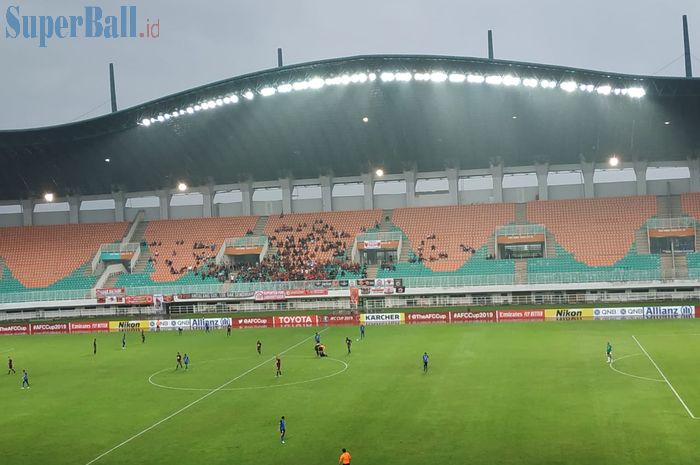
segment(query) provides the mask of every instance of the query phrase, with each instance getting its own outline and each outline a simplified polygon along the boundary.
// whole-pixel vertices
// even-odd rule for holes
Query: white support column
[[[331,176],[320,176],[319,181],[321,188],[322,207],[322,211],[327,212],[333,210],[332,199],[332,192],[333,182]]]
[[[491,170],[493,182],[493,197],[494,201],[499,203],[503,202],[503,164],[504,163],[500,162],[496,165],[491,164]]]
[[[158,192],[160,212],[160,219],[165,220],[169,219],[170,207],[170,203],[172,196],[168,190],[162,190]]]
[[[21,204],[23,216],[23,226],[29,226],[33,225],[33,210],[35,205],[34,200],[31,199],[21,200]]]
[[[279,180],[280,186],[282,193],[282,210],[284,214],[288,214],[292,213],[292,195],[293,189],[292,182],[291,178],[284,178]]]
[[[584,184],[584,198],[592,198],[595,196],[594,187],[594,175],[595,165],[593,162],[589,162],[581,161],[581,168],[583,176]]]
[[[449,201],[450,205],[459,205],[459,187],[458,183],[459,179],[458,170],[454,168],[446,169],[446,174],[448,182]]]
[[[374,181],[372,174],[368,173],[365,173],[361,175],[364,190],[363,203],[363,209],[374,209],[373,194]]]
[[[416,174],[415,170],[409,170],[404,172],[406,187],[406,207],[415,207],[415,198],[416,178]]]
[[[647,168],[647,161],[635,161],[634,164],[634,170],[636,178],[636,187],[637,195],[647,195],[647,180],[646,176]]]
[[[124,193],[120,191],[113,194],[113,198],[115,205],[115,222],[121,222],[125,221],[125,198]]]
[[[203,200],[203,218],[212,218],[214,209],[213,206],[213,199],[215,193],[212,185],[208,185],[203,187],[201,191],[202,196]]]
[[[536,166],[536,172],[538,187],[538,196],[539,200],[548,200],[548,186],[547,182],[549,169],[549,164],[541,164],[537,163]]]
[[[700,192],[700,159],[688,159],[688,165],[690,176],[690,183],[689,187],[691,192]]]
[[[253,195],[253,191],[252,182],[248,181],[240,183],[240,188],[242,196],[242,214],[246,216],[252,215],[253,211],[253,201],[252,199]]]
[[[79,213],[80,207],[80,199],[78,196],[68,197],[69,211],[69,224],[78,224],[80,221],[80,217]]]

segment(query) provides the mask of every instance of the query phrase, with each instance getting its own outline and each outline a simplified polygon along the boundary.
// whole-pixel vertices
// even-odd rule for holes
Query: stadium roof
[[[434,56],[360,56],[300,64],[262,71],[206,85],[91,120],[57,126],[24,130],[0,131],[0,200],[38,197],[47,190],[62,195],[107,193],[118,190],[133,192],[174,187],[180,178],[192,185],[225,184],[250,179],[262,181],[291,176],[297,179],[314,178],[325,173],[336,176],[358,175],[381,165],[388,174],[413,168],[428,172],[454,166],[462,169],[483,168],[501,160],[506,166],[522,166],[540,162],[563,164],[606,160],[613,152],[628,160],[664,161],[698,157],[700,149],[700,79],[637,76],[510,61]]]

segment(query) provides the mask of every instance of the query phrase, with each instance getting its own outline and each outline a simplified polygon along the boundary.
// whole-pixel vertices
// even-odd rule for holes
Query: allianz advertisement
[[[687,305],[685,306],[656,306],[634,307],[593,308],[593,318],[597,320],[600,319],[671,319],[694,318],[695,310],[694,306]]]

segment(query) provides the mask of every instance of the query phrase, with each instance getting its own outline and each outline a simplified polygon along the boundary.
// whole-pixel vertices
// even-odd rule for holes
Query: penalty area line
[[[109,454],[158,426],[195,405],[214,394],[220,391],[232,383],[275,359],[275,357],[271,357],[228,381],[191,402],[178,410],[125,440],[86,463],[86,465],[90,465],[98,461]],[[310,336],[278,353],[278,356],[290,351],[314,337]],[[327,328],[319,332],[326,332]]]
[[[679,394],[659,367],[639,341],[633,334],[632,337],[636,343],[654,366],[657,370],[665,382],[689,415],[691,419],[697,419],[684,401]]]

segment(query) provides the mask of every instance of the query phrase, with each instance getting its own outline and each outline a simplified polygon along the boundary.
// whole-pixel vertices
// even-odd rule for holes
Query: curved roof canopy
[[[530,165],[537,161],[561,164],[606,160],[613,152],[626,159],[677,160],[700,155],[700,79],[644,77],[517,62],[438,56],[360,56],[301,64],[257,72],[196,88],[91,120],[53,127],[0,132],[0,199],[33,198],[48,190],[59,195],[108,193],[115,190],[140,191],[174,187],[180,178],[192,185],[233,183],[245,179],[270,180],[290,176],[300,180],[326,174],[338,176],[358,175],[380,165],[389,173],[414,168],[426,172],[452,167],[466,169],[487,167],[496,160],[510,166]]]

